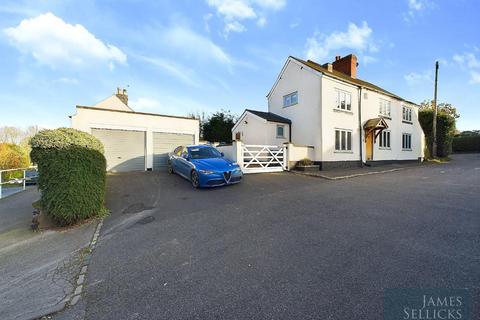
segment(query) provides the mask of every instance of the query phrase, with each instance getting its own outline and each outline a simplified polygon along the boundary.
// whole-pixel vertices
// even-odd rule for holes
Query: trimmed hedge
[[[478,136],[458,136],[453,138],[453,152],[480,152],[480,135],[476,135]]]
[[[455,118],[448,114],[444,112],[437,112],[437,157],[445,157],[449,155],[452,151],[452,142],[455,129]],[[432,155],[433,135],[432,129],[433,119],[433,110],[429,109],[424,110],[419,110],[419,121],[424,132],[426,140],[426,144],[428,148],[428,154]]]
[[[106,161],[103,154],[104,150],[101,142],[90,134],[70,128],[61,128],[53,130],[42,130],[31,139],[30,144],[32,148],[31,155],[32,161],[38,165],[39,177],[38,186],[41,191],[41,208],[60,225],[69,225],[96,215],[103,215],[106,211],[104,204],[106,181]]]

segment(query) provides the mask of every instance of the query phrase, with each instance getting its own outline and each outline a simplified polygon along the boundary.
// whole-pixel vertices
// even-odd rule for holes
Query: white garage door
[[[105,157],[107,161],[107,171],[118,172],[145,170],[145,132],[139,131],[114,130],[104,129],[92,129],[92,134],[96,137],[103,143],[105,151]]]
[[[166,167],[168,162],[168,153],[173,151],[177,146],[184,145],[190,145],[194,143],[194,135],[186,134],[165,133],[157,132],[153,132],[153,152],[154,156],[153,161],[153,170],[160,170]]]

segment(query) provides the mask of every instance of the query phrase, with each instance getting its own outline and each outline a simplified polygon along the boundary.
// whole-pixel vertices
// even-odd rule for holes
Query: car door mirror
[[[222,158],[223,156],[224,158],[224,153],[223,152],[220,153]]]

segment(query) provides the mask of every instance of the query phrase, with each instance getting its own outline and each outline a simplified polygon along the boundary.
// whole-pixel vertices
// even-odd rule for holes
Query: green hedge
[[[70,128],[61,128],[53,130],[42,130],[31,139],[30,144],[32,148],[31,155],[32,161],[38,165],[39,177],[38,186],[41,191],[41,205],[43,209],[49,215],[60,225],[70,225],[87,218],[105,213],[104,203],[106,180],[106,162],[102,143],[90,134]]]
[[[453,140],[453,152],[480,152],[480,135],[476,135],[478,136],[462,136],[454,137]]]
[[[441,157],[445,157],[449,155],[452,151],[452,142],[455,129],[455,118],[448,114],[443,112],[437,112],[437,156]],[[424,132],[428,149],[428,154],[432,155],[433,135],[432,131],[433,117],[433,110],[429,109],[425,110],[419,110],[419,121]]]

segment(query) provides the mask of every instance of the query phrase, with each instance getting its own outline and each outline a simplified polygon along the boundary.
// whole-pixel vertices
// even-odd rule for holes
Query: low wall
[[[291,170],[296,164],[299,161],[306,158],[313,160],[315,155],[314,154],[314,147],[312,146],[302,146],[296,145],[289,143],[290,144],[286,144],[287,148],[288,169]]]
[[[216,149],[224,153],[224,157],[229,160],[233,161],[237,161],[236,160],[234,156],[234,146],[232,145],[228,145],[224,146],[217,146]]]

